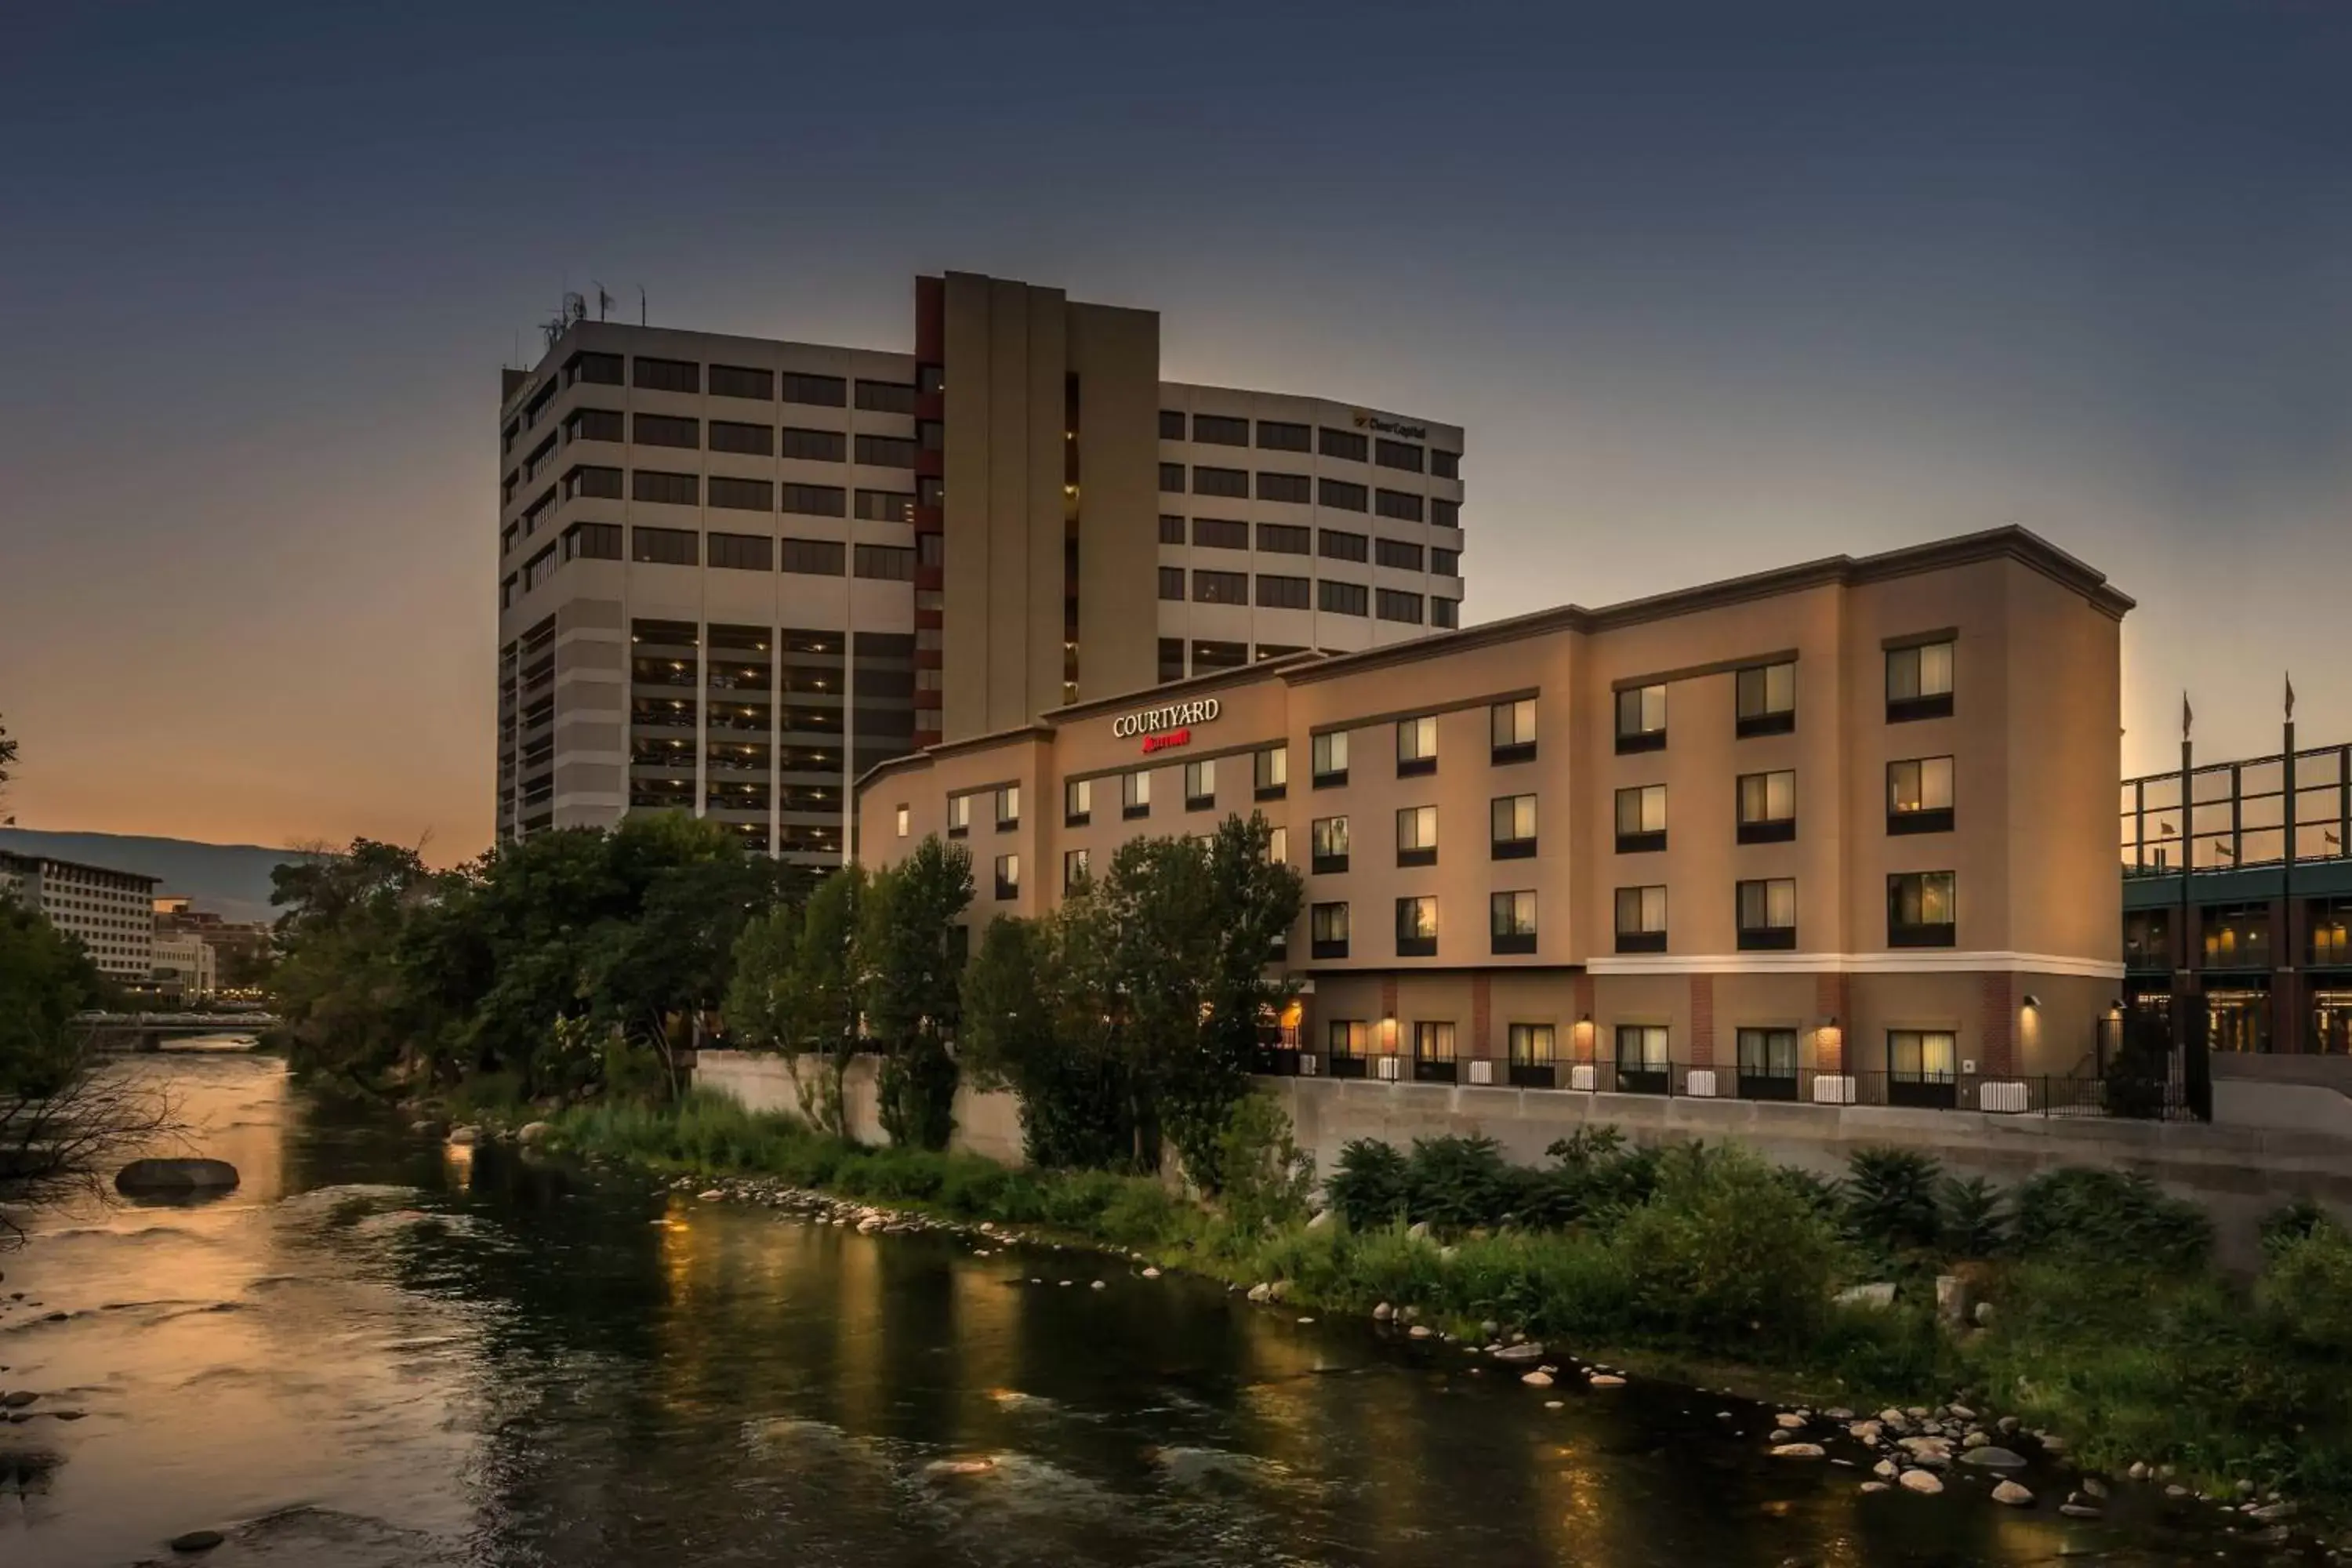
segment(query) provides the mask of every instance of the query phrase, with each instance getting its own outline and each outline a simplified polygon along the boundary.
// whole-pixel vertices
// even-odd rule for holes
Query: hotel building
[[[154,878],[41,856],[0,850],[0,891],[12,892],[24,905],[39,911],[57,930],[80,942],[103,977],[123,984],[144,985],[151,980],[152,963]]]
[[[2005,530],[1863,558],[1831,559],[1600,609],[1570,606],[1351,654],[1305,654],[1076,704],[874,767],[857,784],[861,861],[887,865],[933,832],[965,842],[975,859],[975,920],[1044,912],[1126,837],[1208,831],[1227,814],[1264,813],[1307,892],[1283,962],[1307,992],[1288,1032],[1295,1070],[1492,1084],[2023,1110],[2053,1079],[2089,1078],[2122,984],[2119,888],[2107,847],[2119,758],[2119,631],[2131,603],[2095,571],[2026,531]]]
[[[953,272],[916,280],[912,353],[871,351],[572,320],[534,370],[506,372],[499,412],[498,835],[505,840],[545,826],[612,824],[632,809],[683,808],[729,825],[753,846],[817,868],[844,858],[851,780],[889,757],[1025,723],[1042,711],[1300,652],[1381,648],[1459,625],[1462,430],[1342,401],[1162,382],[1156,312],[1073,302],[1055,289]]]

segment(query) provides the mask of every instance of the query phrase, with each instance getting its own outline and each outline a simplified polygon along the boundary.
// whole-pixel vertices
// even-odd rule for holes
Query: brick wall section
[[[1690,1063],[1698,1067],[1712,1067],[1715,1062],[1715,1017],[1713,997],[1712,974],[1694,973],[1689,978],[1692,1032]]]
[[[1979,1063],[1980,1072],[1989,1077],[2008,1077],[2015,1072],[2015,1017],[2011,974],[2003,972],[1984,974],[1981,981],[1981,1058]],[[1964,1058],[1969,1055],[1963,1040],[1959,1054]]]
[[[1852,1057],[1844,1046],[1844,1031],[1852,1025],[1847,996],[1847,977],[1841,973],[1823,973],[1816,975],[1816,1014],[1822,1018],[1835,1018],[1839,1023],[1836,1036],[1817,1037],[1817,1070],[1832,1073],[1843,1071]]]
[[[1471,1034],[1467,1056],[1493,1058],[1496,1054],[1491,1034],[1491,974],[1482,971],[1473,977]]]

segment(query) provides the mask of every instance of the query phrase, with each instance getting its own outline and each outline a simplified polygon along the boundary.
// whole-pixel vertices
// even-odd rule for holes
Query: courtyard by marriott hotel
[[[1276,1070],[1497,1085],[2021,1110],[2043,1078],[2091,1078],[2121,987],[2120,893],[2111,847],[2119,752],[2119,622],[2132,604],[2098,573],[2030,533],[2011,528],[1863,558],[1833,558],[1599,609],[1569,606],[1360,652],[1298,655],[1067,706],[877,765],[857,784],[858,858],[885,866],[934,833],[966,844],[975,862],[975,920],[1041,913],[1132,836],[1205,833],[1228,814],[1263,813],[1307,891],[1283,960],[1303,994],[1282,1025]]]

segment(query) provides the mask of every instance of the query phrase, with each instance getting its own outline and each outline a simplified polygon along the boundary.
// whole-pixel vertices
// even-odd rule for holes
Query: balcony
[[[1454,1083],[1457,1081],[1457,1062],[1450,1058],[1443,1059],[1415,1057],[1412,1065],[1412,1078],[1415,1082]]]
[[[1508,1065],[1507,1080],[1511,1087],[1526,1089],[1552,1089],[1558,1086],[1558,1069],[1556,1064],[1550,1062],[1514,1061]]]

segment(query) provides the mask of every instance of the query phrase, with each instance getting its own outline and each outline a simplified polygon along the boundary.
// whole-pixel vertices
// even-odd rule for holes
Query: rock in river
[[[225,1161],[201,1158],[149,1158],[131,1162],[118,1174],[114,1184],[124,1194],[226,1191],[238,1186],[239,1175],[235,1166]]]
[[[184,1533],[172,1539],[167,1544],[175,1552],[194,1553],[208,1552],[223,1544],[225,1538],[219,1531],[209,1530],[199,1530]]]
[[[1999,1446],[1985,1445],[1969,1450],[1960,1455],[1961,1462],[1968,1465],[2000,1469],[2013,1469],[2024,1468],[2026,1462],[2023,1457],[2010,1449]]]

